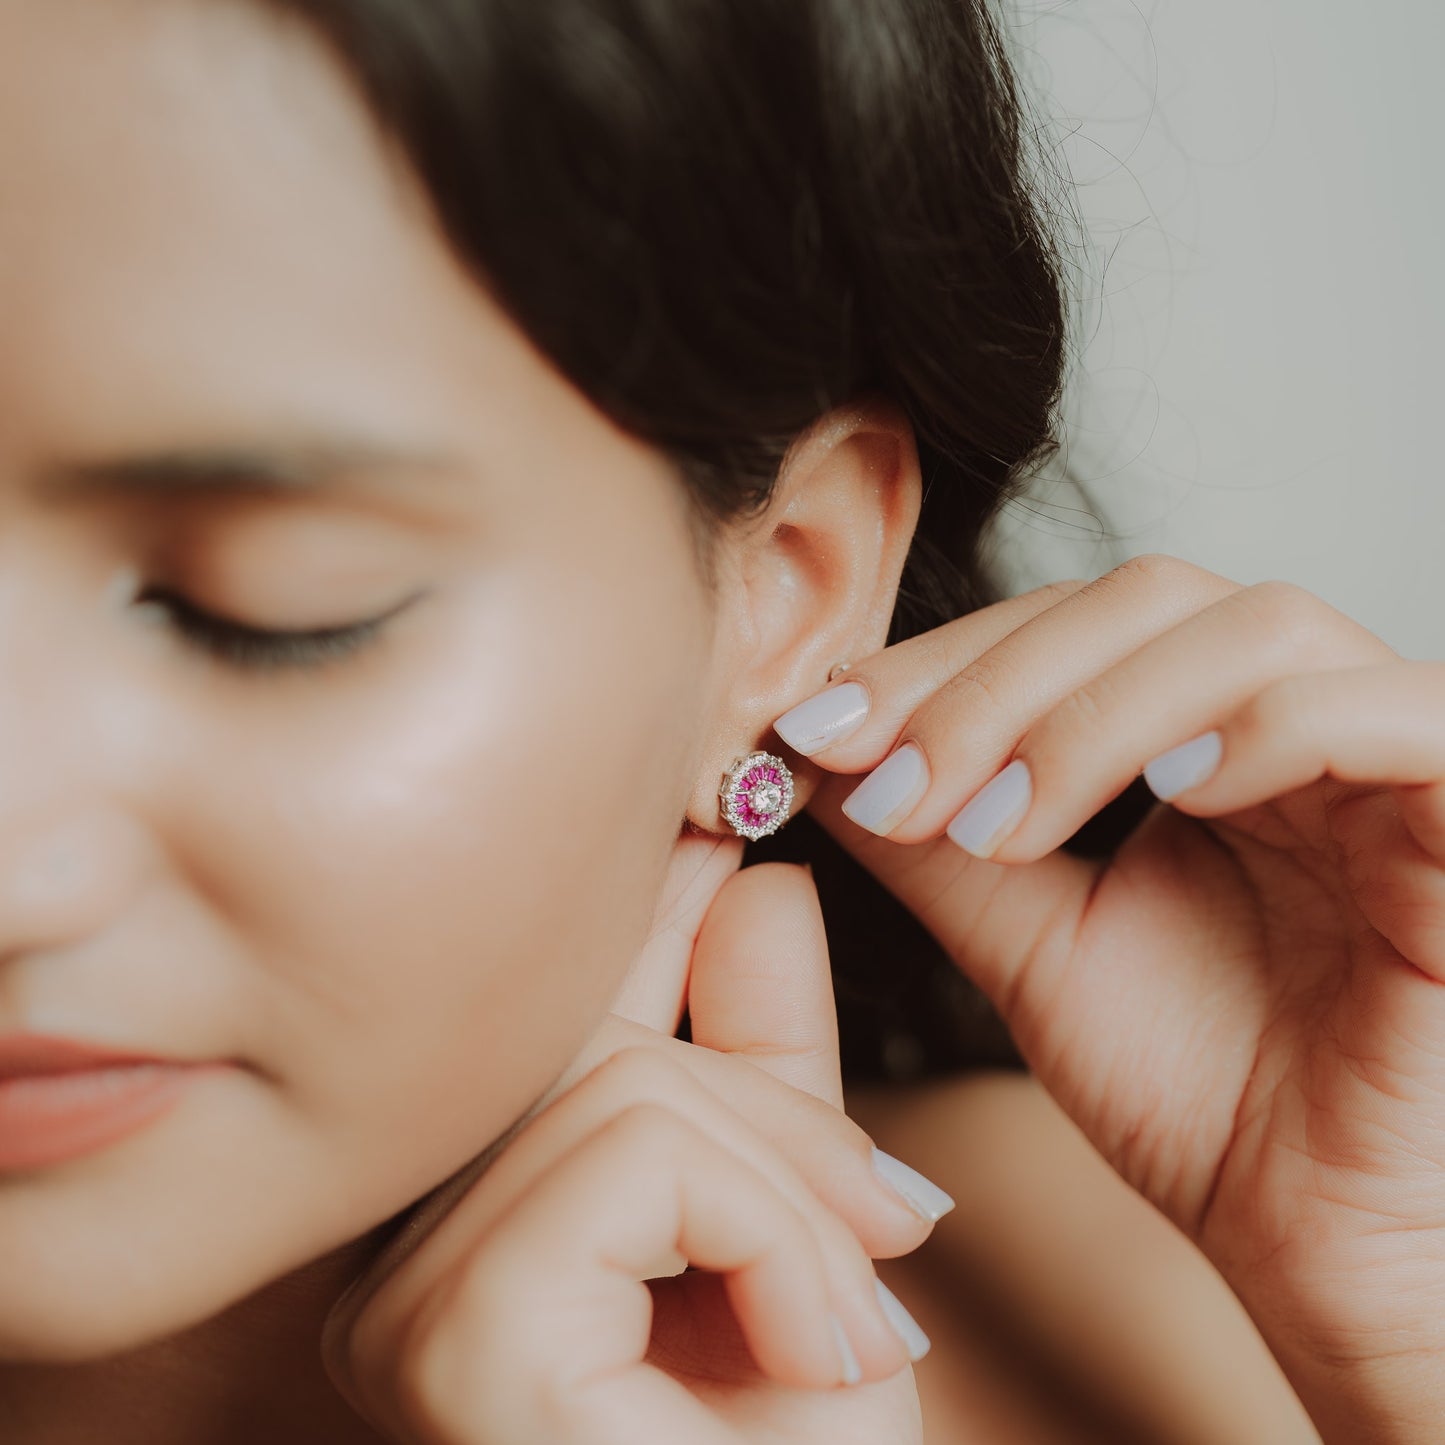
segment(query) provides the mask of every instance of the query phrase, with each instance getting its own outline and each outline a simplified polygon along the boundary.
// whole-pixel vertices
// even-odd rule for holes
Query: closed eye
[[[209,612],[175,591],[151,585],[135,601],[159,606],[167,613],[172,627],[187,645],[238,671],[256,673],[317,669],[355,656],[378,637],[386,623],[421,594],[417,594],[378,617],[323,629],[295,630],[263,629]]]

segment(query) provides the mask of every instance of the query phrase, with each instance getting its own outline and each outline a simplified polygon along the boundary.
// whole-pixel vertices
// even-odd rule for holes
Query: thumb
[[[841,1109],[842,1093],[837,1024],[829,959],[820,903],[809,869],[795,864],[763,863],[740,870],[720,889],[699,930],[693,955],[689,1002],[693,1043],[711,1050],[748,1057],[761,1069]]]

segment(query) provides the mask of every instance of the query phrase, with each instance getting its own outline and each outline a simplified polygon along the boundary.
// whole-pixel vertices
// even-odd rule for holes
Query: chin
[[[130,1352],[178,1333],[216,1312],[195,1301],[167,1301],[155,1290],[139,1302],[125,1289],[114,1289],[97,1280],[88,1288],[57,1289],[34,1276],[20,1281],[9,1280],[0,1307],[0,1363],[80,1364]]]
[[[246,1239],[221,1240],[183,1232],[180,1220],[159,1209],[143,1220],[92,1210],[84,1228],[53,1200],[48,1229],[22,1228],[0,1193],[0,1361],[62,1364],[92,1361],[135,1350],[183,1332],[227,1310],[263,1283],[264,1262],[247,1258]]]

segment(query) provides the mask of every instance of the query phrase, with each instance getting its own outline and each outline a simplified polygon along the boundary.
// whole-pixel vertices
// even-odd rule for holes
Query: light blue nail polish
[[[989,782],[947,825],[947,835],[959,846],[976,857],[988,858],[1021,821],[1031,802],[1032,788],[1029,769],[1023,759],[1015,759]]]
[[[930,1180],[895,1157],[875,1147],[871,1150],[874,1172],[921,1217],[932,1224],[955,1207],[954,1199]]]
[[[773,721],[773,729],[791,748],[804,755],[810,755],[854,732],[866,719],[869,708],[869,696],[866,688],[859,682],[846,682],[818,693],[795,706]]]
[[[1217,770],[1222,757],[1222,734],[1218,729],[1197,737],[1155,758],[1144,769],[1144,777],[1149,787],[1161,801],[1166,801],[1203,782]]]
[[[842,812],[858,825],[884,836],[904,818],[926,791],[929,780],[929,771],[921,749],[909,742],[897,749],[867,776],[841,804]]]
[[[931,1346],[929,1338],[922,1328],[894,1294],[876,1276],[874,1282],[880,1306],[889,1323],[905,1344],[910,1358],[915,1364],[927,1354]]]

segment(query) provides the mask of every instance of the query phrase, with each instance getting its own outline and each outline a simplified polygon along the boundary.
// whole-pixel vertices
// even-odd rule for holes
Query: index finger
[[[720,889],[699,930],[693,957],[689,999],[693,1043],[710,1050],[744,1056],[772,1075],[841,1109],[843,1105],[838,1033],[829,957],[820,904],[810,871],[802,864],[766,863],[743,868]]]
[[[836,682],[782,714],[771,727],[788,747],[833,772],[852,773],[872,768],[889,752],[914,710],[972,663],[1025,624],[1089,584],[1078,578],[1051,583],[981,608],[851,663]]]

